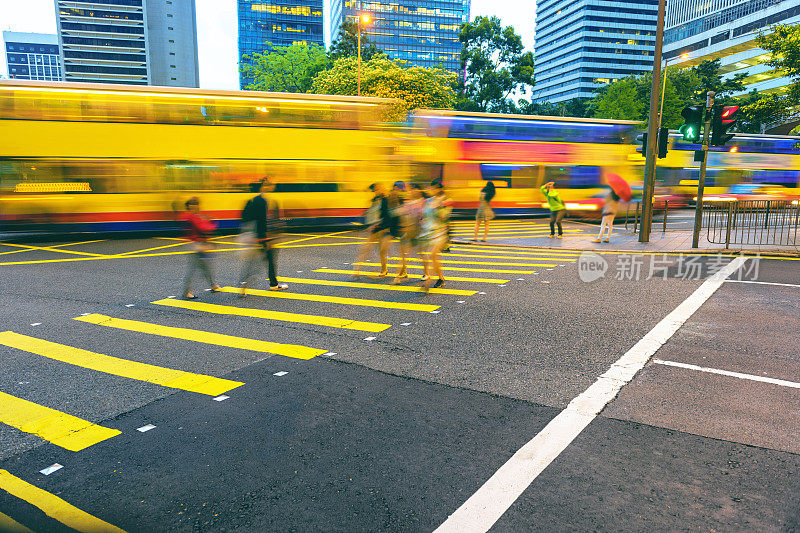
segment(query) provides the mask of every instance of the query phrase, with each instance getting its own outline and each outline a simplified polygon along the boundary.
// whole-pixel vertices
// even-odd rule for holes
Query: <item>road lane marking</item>
[[[130,254],[136,254],[169,248],[181,246],[194,242],[187,239],[180,239],[183,241],[173,244],[165,245],[161,246],[125,252],[118,254],[114,254],[117,256],[122,257],[126,256]]]
[[[25,501],[43,511],[46,515],[75,530],[87,533],[125,533],[123,530],[88,513],[68,503],[62,499],[46,491],[28,483],[0,468],[0,488],[15,497]]]
[[[120,434],[121,431],[100,426],[86,420],[13,396],[0,392],[0,422],[16,428],[22,432],[29,433],[70,451],[79,451]]]
[[[120,329],[180,339],[221,346],[269,353],[306,360],[311,359],[326,352],[325,350],[305,346],[279,343],[190,329],[165,326],[151,323],[115,318],[100,314],[92,314],[85,316],[75,317],[74,320]]]
[[[652,363],[663,365],[687,369],[726,376],[755,381],[793,388],[800,389],[800,383],[779,379],[755,375],[704,367],[683,363],[657,359],[653,359]]]
[[[11,533],[33,533],[33,531],[4,514],[0,512],[0,531]]]
[[[247,289],[247,294],[263,297],[310,301],[348,305],[382,308],[429,312],[440,307],[438,305],[392,302],[377,300],[310,294],[281,292],[255,289]],[[222,287],[220,291],[231,293],[239,294],[241,289],[237,287]]]
[[[736,258],[707,280],[620,358],[584,392],[573,399],[563,411],[547,424],[543,430],[521,448],[485,483],[436,530],[440,533],[451,532],[487,532],[546,467],[562,453],[619,392],[646,364],[650,359],[722,284],[724,280],[743,265],[745,258]]]
[[[14,247],[21,248],[28,250],[50,251],[55,252],[67,254],[71,254],[85,256],[95,257],[102,258],[109,256],[105,254],[100,254],[70,250],[59,249],[54,247],[44,247],[38,246],[24,245],[9,243],[3,243],[4,246]]]
[[[295,243],[302,242],[315,239],[324,238],[333,238],[341,234],[348,233],[352,232],[352,230],[346,230],[344,231],[315,235],[309,237],[293,240],[286,242],[280,243],[280,245],[289,245]]]
[[[461,245],[453,244],[450,248],[460,251],[467,251],[471,253],[501,253],[538,256],[542,255],[546,256],[569,257],[579,257],[582,253],[580,252],[544,250],[531,248],[521,252],[519,248],[503,247],[495,247],[483,245]]]
[[[526,270],[489,269],[453,267],[443,265],[441,269],[449,271],[470,272],[490,273],[509,274],[532,274],[536,271]],[[352,263],[356,266],[381,266],[381,263],[373,263],[366,262],[362,263]],[[412,269],[424,269],[424,266],[407,265],[407,268]],[[398,268],[401,266],[397,264],[388,264],[386,268]]]
[[[164,299],[152,302],[152,304],[162,305],[211,313],[240,316],[316,325],[371,332],[381,332],[391,327],[391,325],[377,323],[357,321],[349,319],[321,316],[290,313],[258,309],[241,308],[237,307],[174,299]]]
[[[277,248],[289,248],[312,247],[323,247],[327,246],[348,245],[361,245],[363,242],[343,242],[341,243],[327,243],[305,244],[298,244],[284,245],[280,244],[275,247]]]
[[[495,262],[467,261],[440,259],[440,263],[452,264],[475,265],[498,266],[538,267],[553,267],[558,265],[551,263],[517,263]],[[407,261],[421,262],[424,260],[417,258],[406,258]],[[389,260],[397,261],[403,259],[399,257],[388,257]]]
[[[398,285],[386,285],[371,283],[367,283],[340,281],[311,279],[284,277],[278,277],[279,281],[291,283],[346,287],[410,292],[419,292],[421,287],[414,287]],[[476,291],[452,289],[429,289],[430,293],[457,295],[473,295]]]
[[[529,260],[557,261],[572,262],[578,261],[578,258],[566,257],[540,257],[542,256],[526,257],[503,256],[497,255],[480,255],[448,252],[450,253],[442,253],[440,257],[467,257],[472,258],[495,259]]]
[[[487,283],[498,284],[505,283],[509,280],[490,278],[456,277],[448,276],[447,281],[473,282],[478,283]],[[352,270],[326,269],[315,269],[314,272],[318,272],[342,274],[350,275],[363,274],[363,272]],[[421,274],[408,274],[408,278],[417,279],[423,278]]]
[[[799,288],[800,284],[794,284],[774,282],[769,282],[746,280],[724,280],[728,283],[744,283],[765,285],[782,286]]]
[[[0,333],[0,344],[80,367],[127,378],[151,383],[167,387],[214,396],[227,392],[244,384],[240,382],[158,366],[101,354],[7,331]]]
[[[63,468],[63,465],[56,463],[54,464],[41,470],[38,472],[44,475],[47,476]]]
[[[115,260],[148,257],[157,257],[175,255],[183,255],[197,253],[192,250],[185,250],[176,252],[140,253],[125,255],[106,255],[95,257],[84,257],[61,259],[35,260],[10,262],[0,262],[0,266],[9,265],[40,264],[66,262],[87,261]],[[213,253],[244,250],[249,248],[241,248],[234,248],[212,249]]]

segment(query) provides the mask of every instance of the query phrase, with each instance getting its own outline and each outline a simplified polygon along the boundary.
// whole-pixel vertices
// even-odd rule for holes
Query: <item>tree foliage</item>
[[[455,101],[455,93],[452,87],[456,75],[439,68],[408,66],[407,62],[400,60],[391,60],[384,54],[380,54],[361,64],[361,95],[365,96],[397,99],[401,102],[392,109],[387,119],[393,121],[403,121],[410,110],[424,108],[452,108]],[[357,94],[357,59],[352,57],[344,57],[335,61],[330,69],[320,72],[314,80],[312,87],[313,92],[322,94],[353,95]]]
[[[738,102],[741,107],[741,113],[742,118],[739,124],[739,131],[750,133],[763,133],[768,125],[782,122],[790,116],[790,106],[787,97],[774,94],[763,94],[753,89],[747,96]]]
[[[246,88],[252,90],[282,92],[304,93],[309,91],[315,75],[329,67],[329,61],[326,55],[324,48],[314,44],[296,44],[289,46],[276,46],[266,43],[268,51],[261,53],[256,53],[252,56],[243,56],[243,64],[240,70],[246,78],[253,80]]]
[[[507,112],[515,105],[508,100],[511,94],[517,92],[523,94],[534,82],[534,61],[532,52],[525,52],[521,39],[511,26],[503,28],[498,17],[479,17],[472,22],[462,24],[459,37],[462,44],[461,67],[464,77],[460,79],[457,87],[459,94],[458,108],[463,110],[501,112]]]
[[[358,23],[346,19],[341,25],[337,37],[332,43],[328,52],[329,58],[333,61],[345,57],[357,56],[358,50]],[[383,52],[368,39],[365,28],[362,27],[361,34],[361,46],[362,60],[368,61],[373,57]]]

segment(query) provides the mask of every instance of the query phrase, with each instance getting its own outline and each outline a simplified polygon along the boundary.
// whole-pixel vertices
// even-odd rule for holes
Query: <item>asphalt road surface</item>
[[[776,258],[597,254],[473,245],[453,246],[445,264],[445,290],[420,293],[418,277],[393,286],[390,278],[351,278],[362,234],[352,231],[286,235],[279,257],[279,274],[291,287],[284,293],[267,292],[263,274],[247,299],[237,298],[242,246],[232,237],[220,237],[213,257],[216,279],[227,291],[212,294],[198,277],[199,300],[180,299],[188,255],[184,241],[166,238],[0,244],[0,362],[0,530],[17,531],[439,531],[797,531],[800,522],[800,260]]]

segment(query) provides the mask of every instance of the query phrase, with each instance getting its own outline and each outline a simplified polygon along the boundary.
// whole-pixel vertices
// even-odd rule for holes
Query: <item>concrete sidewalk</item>
[[[564,221],[563,226],[565,233],[563,239],[551,238],[546,234],[527,236],[492,236],[490,232],[487,242],[476,242],[472,240],[458,239],[453,241],[462,244],[484,245],[525,246],[569,250],[588,250],[630,252],[637,253],[697,253],[701,252],[763,254],[800,256],[800,246],[748,245],[731,245],[726,249],[724,244],[711,243],[706,238],[706,230],[701,231],[699,248],[692,248],[693,230],[682,230],[671,229],[663,233],[660,227],[654,226],[648,243],[639,243],[637,233],[633,233],[632,228],[626,229],[622,226],[617,226],[609,243],[593,243],[599,229],[598,225],[572,221]]]

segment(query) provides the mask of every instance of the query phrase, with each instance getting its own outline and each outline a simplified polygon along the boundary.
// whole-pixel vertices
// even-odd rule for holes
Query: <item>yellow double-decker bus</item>
[[[275,196],[286,216],[298,223],[337,223],[359,219],[369,202],[368,184],[407,178],[408,165],[396,156],[397,136],[379,122],[391,100],[367,98],[190,89],[0,80],[0,224],[6,229],[53,229],[76,231],[153,230],[175,227],[175,215],[189,196],[199,196],[203,210],[219,222],[221,228],[235,228],[252,183],[269,176],[277,185]]]

